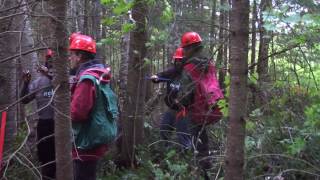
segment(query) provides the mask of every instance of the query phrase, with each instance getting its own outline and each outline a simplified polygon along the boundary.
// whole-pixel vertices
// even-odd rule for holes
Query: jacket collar
[[[78,75],[82,73],[84,71],[90,68],[105,68],[105,65],[101,64],[101,62],[99,60],[95,59],[94,60],[90,60],[81,64],[77,71],[76,75]]]

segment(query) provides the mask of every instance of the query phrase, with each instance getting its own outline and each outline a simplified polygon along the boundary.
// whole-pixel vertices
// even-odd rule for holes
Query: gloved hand
[[[159,77],[157,75],[153,75],[149,78],[153,81],[151,82],[158,83],[159,81]]]
[[[31,80],[31,74],[29,70],[25,70],[27,71],[23,71],[23,75],[22,76],[23,80],[25,83],[29,83]]]
[[[38,65],[37,70],[39,72],[44,74],[48,74],[48,68],[47,67],[42,65]]]

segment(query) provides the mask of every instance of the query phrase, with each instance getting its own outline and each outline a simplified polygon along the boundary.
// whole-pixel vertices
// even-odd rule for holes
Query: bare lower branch
[[[18,12],[20,13],[11,14],[6,16],[2,16],[0,17],[0,21],[3,20],[14,17],[15,16],[17,16],[25,14],[25,12]]]
[[[296,44],[294,44],[290,46],[289,47],[284,49],[271,54],[266,57],[264,57],[266,58],[262,60],[264,60],[271,57],[284,53],[295,48],[299,47],[300,44],[298,43]],[[261,62],[262,62],[264,61],[260,61],[258,62],[257,62],[253,64],[252,64],[247,68],[250,70],[254,68],[256,66]]]
[[[3,63],[15,58],[19,57],[20,56],[26,55],[36,51],[43,50],[47,49],[49,47],[42,47],[38,48],[35,48],[21,53],[8,57],[4,59],[0,60],[0,63]]]
[[[0,13],[1,13],[12,10],[20,8],[26,6],[35,2],[37,1],[30,1],[32,2],[23,3],[25,4],[20,4],[16,6],[1,10],[0,9]]]
[[[7,110],[13,106],[17,104],[26,98],[30,95],[32,94],[30,93],[26,95],[21,98],[20,98],[3,109],[0,110],[0,113]],[[47,86],[43,87],[31,93],[35,93],[40,91],[46,88],[50,87],[51,86]]]

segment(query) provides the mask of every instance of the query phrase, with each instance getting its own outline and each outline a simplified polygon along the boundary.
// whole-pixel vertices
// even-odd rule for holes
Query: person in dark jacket
[[[170,144],[169,140],[171,135],[173,131],[176,131],[178,143],[184,149],[190,149],[192,145],[191,138],[188,130],[189,126],[189,119],[182,117],[179,113],[182,109],[175,101],[177,94],[179,90],[179,85],[174,81],[179,78],[182,70],[181,67],[181,63],[183,59],[183,48],[178,48],[175,53],[173,57],[174,62],[174,66],[169,67],[168,69],[162,72],[157,73],[156,75],[152,75],[151,78],[154,83],[165,82],[167,85],[166,90],[166,95],[164,99],[166,105],[170,108],[161,116],[160,127],[160,135],[161,139],[165,141],[165,145],[167,148]]]
[[[55,151],[54,128],[54,110],[52,106],[52,102],[53,90],[51,79],[52,79],[52,68],[51,63],[53,54],[50,48],[47,52],[45,66],[38,66],[38,72],[40,72],[40,76],[38,78],[31,82],[31,75],[28,71],[23,73],[23,85],[22,90],[20,94],[20,98],[26,96],[22,101],[23,104],[26,104],[30,102],[35,99],[37,104],[38,114],[39,118],[36,129],[37,133],[37,153],[38,159],[42,166],[41,170],[42,178],[45,180],[50,179],[54,179],[56,170],[55,165]]]
[[[71,63],[71,68],[76,72],[75,81],[71,89],[72,98],[71,99],[71,115],[73,131],[75,136],[72,153],[74,161],[74,172],[75,180],[96,180],[96,172],[98,160],[108,151],[108,143],[101,140],[93,134],[88,134],[89,131],[84,131],[84,129],[88,129],[89,125],[97,121],[102,115],[104,120],[108,122],[105,111],[99,113],[99,109],[105,109],[105,107],[101,107],[101,103],[105,102],[100,95],[100,88],[104,88],[110,81],[110,67],[107,67],[99,62],[99,60],[95,59],[96,49],[96,43],[91,37],[80,34],[72,34],[70,38],[70,48],[69,46],[70,54],[69,59]],[[93,145],[89,144],[94,142],[99,142]],[[96,130],[100,132],[100,129]]]

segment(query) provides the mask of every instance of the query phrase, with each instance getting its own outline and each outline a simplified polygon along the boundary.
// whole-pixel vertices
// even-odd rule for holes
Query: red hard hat
[[[47,49],[46,56],[45,55],[46,59],[52,58],[54,53],[53,52],[51,49]]]
[[[77,33],[72,33],[69,38],[69,44],[71,44],[71,43],[75,37],[81,34],[80,32],[75,32]]]
[[[73,33],[70,37],[69,40],[70,43],[69,50],[80,50],[85,51],[96,54],[96,43],[91,37],[86,35],[78,34]]]
[[[180,48],[177,48],[173,57],[173,58],[176,62],[176,60],[181,60],[183,57],[183,48],[179,47]]]
[[[185,47],[192,44],[202,42],[202,40],[199,34],[195,32],[187,32],[184,34],[183,35],[181,39],[181,45],[179,46],[184,47]]]

